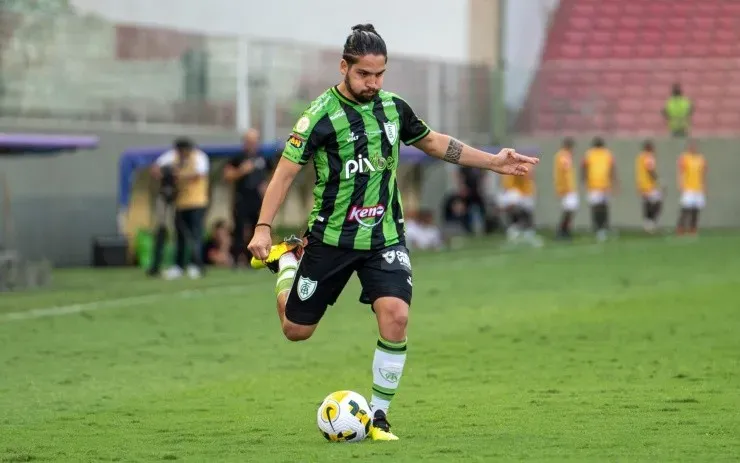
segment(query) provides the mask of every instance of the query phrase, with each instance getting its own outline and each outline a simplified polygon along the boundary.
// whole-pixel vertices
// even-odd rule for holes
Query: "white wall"
[[[185,30],[227,35],[244,34],[256,38],[286,40],[321,46],[340,47],[354,24],[371,22],[385,39],[391,54],[409,55],[461,62],[468,60],[468,0],[374,0],[370,2],[355,2],[344,0],[83,0],[72,0],[72,4],[80,11],[96,13],[116,22],[164,26]]]
[[[508,71],[507,75],[506,102],[510,107],[517,108],[523,103],[533,76],[533,71],[537,68],[547,32],[546,28],[549,15],[558,5],[560,0],[509,0],[507,5],[506,18],[505,49],[505,57]]]

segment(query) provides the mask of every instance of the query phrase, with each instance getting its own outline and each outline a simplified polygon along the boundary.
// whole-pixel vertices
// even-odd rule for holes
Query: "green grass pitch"
[[[351,389],[369,396],[376,327],[371,311],[357,302],[360,287],[354,278],[310,341],[292,344],[282,338],[275,313],[273,293],[274,276],[265,272],[213,272],[203,280],[168,282],[148,279],[133,270],[58,270],[53,289],[39,293],[0,293],[0,461],[242,461],[267,462],[432,461],[737,461],[740,447],[740,237],[716,233],[696,239],[626,238],[603,244],[548,244],[544,249],[501,249],[497,242],[481,241],[462,251],[436,254],[413,253],[414,301],[410,314],[408,362],[388,418],[401,441],[385,443],[331,444],[316,430],[316,407],[333,390]]]

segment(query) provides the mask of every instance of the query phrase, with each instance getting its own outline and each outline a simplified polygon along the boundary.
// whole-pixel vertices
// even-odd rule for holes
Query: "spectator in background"
[[[267,185],[268,165],[265,159],[259,155],[259,131],[255,129],[250,129],[243,135],[243,152],[231,159],[224,168],[224,180],[233,185],[233,203],[232,207],[233,229],[233,236],[231,253],[234,266],[238,266],[242,262],[248,263],[251,256],[245,245],[251,240],[259,215],[263,196]]]
[[[494,227],[486,204],[483,188],[483,175],[486,173],[481,170],[467,167],[460,167],[458,170],[458,175],[459,195],[466,201],[467,219],[468,223],[466,227],[472,234],[473,230],[472,223],[473,217],[473,213],[477,210],[482,221],[485,233],[490,233]]]
[[[410,213],[406,215],[406,241],[409,249],[434,250],[442,249],[444,243],[443,242],[441,230],[434,224],[433,214],[427,210],[421,210],[417,213],[414,211],[409,211]]]
[[[657,227],[657,222],[662,205],[662,192],[658,181],[657,164],[653,143],[649,140],[644,143],[642,152],[637,157],[635,166],[636,172],[636,181],[638,191],[643,200],[643,208],[644,228],[647,233],[654,233]]]
[[[680,83],[674,83],[672,90],[672,94],[668,99],[663,110],[663,115],[667,123],[672,136],[677,137],[686,137],[689,133],[691,122],[691,117],[693,114],[693,105],[690,99],[683,95]]]
[[[221,267],[230,267],[233,263],[231,252],[231,247],[232,239],[225,220],[219,219],[213,225],[209,237],[204,246],[203,253],[203,259],[206,264]]]
[[[158,157],[152,168],[152,176],[162,182],[164,172],[173,177],[176,187],[174,198],[176,242],[176,263],[163,274],[166,279],[175,279],[181,277],[186,267],[189,278],[200,278],[203,270],[202,251],[203,225],[205,213],[209,198],[208,174],[209,170],[208,156],[202,151],[196,148],[191,140],[183,137],[175,140],[174,147]],[[155,247],[155,262],[149,274],[157,274],[160,262],[156,256],[161,256],[164,240],[157,240]]]
[[[443,215],[445,234],[470,234],[473,232],[469,216],[465,198],[459,192],[447,195],[443,203]]]

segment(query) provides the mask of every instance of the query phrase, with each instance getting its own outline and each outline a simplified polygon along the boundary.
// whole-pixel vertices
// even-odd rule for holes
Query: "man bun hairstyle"
[[[343,59],[350,65],[355,64],[360,57],[367,55],[382,55],[387,59],[387,50],[385,42],[377,32],[372,24],[359,24],[352,27],[352,32],[347,38],[344,45],[343,54]]]

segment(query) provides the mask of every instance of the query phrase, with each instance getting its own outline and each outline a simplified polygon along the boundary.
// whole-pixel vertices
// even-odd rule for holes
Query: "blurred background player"
[[[499,199],[500,205],[508,219],[507,239],[512,242],[516,242],[521,239],[525,242],[538,247],[542,245],[542,239],[538,237],[534,225],[535,189],[534,169],[530,168],[529,172],[522,176],[503,176],[501,183],[503,191]]]
[[[517,226],[521,232],[520,236],[524,242],[536,247],[540,247],[543,243],[541,238],[537,236],[534,221],[534,211],[536,200],[536,187],[534,173],[535,168],[530,168],[529,172],[523,176],[514,176],[514,187],[518,194],[518,205],[517,203],[518,213]]]
[[[637,187],[638,191],[642,198],[643,206],[644,230],[649,233],[654,233],[657,227],[657,222],[662,206],[662,192],[660,188],[658,180],[657,165],[653,143],[649,139],[644,143],[642,152],[637,157],[635,163],[635,171]]]
[[[232,210],[233,232],[231,252],[233,265],[238,266],[242,263],[248,263],[251,256],[245,245],[251,239],[258,216],[267,182],[268,167],[264,158],[259,156],[258,152],[260,137],[259,131],[255,129],[248,129],[243,137],[243,151],[228,162],[224,168],[224,180],[233,185],[233,199]]]
[[[616,193],[618,189],[618,183],[614,157],[610,150],[606,148],[604,140],[600,137],[595,137],[592,146],[586,153],[582,165],[582,178],[586,185],[589,203],[591,208],[593,228],[598,241],[604,241],[608,237],[609,223],[609,200],[611,195]]]
[[[498,199],[498,204],[507,225],[506,235],[509,241],[516,241],[520,235],[521,231],[519,227],[520,211],[520,195],[519,191],[516,187],[515,176],[505,175],[501,177],[500,186],[501,192]]]
[[[697,233],[700,210],[704,208],[706,200],[705,194],[706,190],[706,161],[704,157],[698,150],[695,140],[689,140],[686,151],[678,159],[677,180],[681,195],[680,200],[680,210],[676,233],[681,234],[687,233],[692,234]]]
[[[579,200],[576,186],[573,156],[574,142],[572,138],[568,137],[563,140],[562,146],[555,156],[553,178],[556,193],[561,201],[562,216],[560,222],[557,232],[557,237],[561,239],[571,239],[572,235],[571,228],[573,217],[579,206]]]

